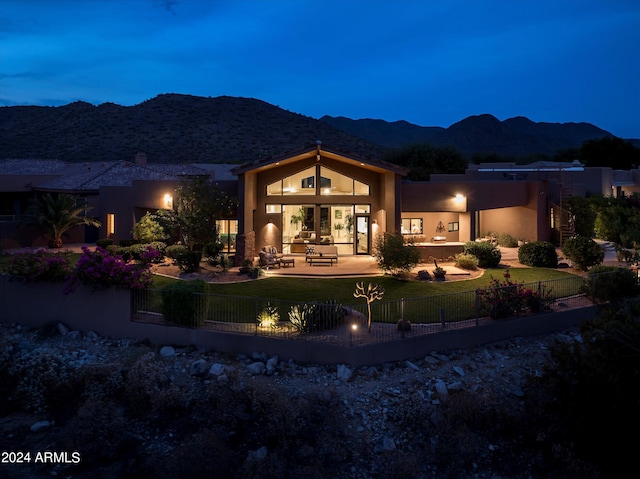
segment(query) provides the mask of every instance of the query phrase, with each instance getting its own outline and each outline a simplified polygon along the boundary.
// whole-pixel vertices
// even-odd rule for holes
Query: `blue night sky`
[[[0,105],[63,105],[80,99],[95,104],[110,102],[131,106],[165,92],[215,97],[225,95],[259,99],[293,112],[316,118],[326,115],[408,121],[417,125],[446,127],[471,115],[489,113],[502,120],[521,115],[537,122],[590,122],[622,138],[640,138],[640,0],[172,0],[1,0],[0,5]]]

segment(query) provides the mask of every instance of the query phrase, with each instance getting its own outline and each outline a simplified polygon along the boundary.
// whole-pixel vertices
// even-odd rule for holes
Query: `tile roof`
[[[208,175],[209,171],[197,165],[181,164],[165,164],[147,163],[146,168],[169,175],[178,176]]]
[[[212,180],[227,181],[237,180],[237,175],[233,174],[232,170],[241,165],[237,164],[205,164],[197,163],[193,166],[203,169],[212,174],[211,178]]]
[[[176,180],[176,176],[169,175],[146,167],[138,166],[130,162],[123,161],[121,162],[113,162],[70,164],[58,177],[39,185],[38,189],[85,191],[96,191],[102,186],[131,186],[134,180]]]
[[[0,175],[35,175],[37,174],[48,175],[57,173],[68,165],[65,161],[58,160],[32,159],[5,159],[0,161]]]
[[[230,173],[231,169],[239,165],[233,164],[150,164],[143,166],[127,161],[95,162],[71,163],[58,160],[26,159],[7,159],[0,161],[0,175],[43,175],[56,177],[38,184],[37,189],[65,191],[96,191],[102,186],[131,186],[134,181],[154,180],[159,181],[173,181],[178,180],[185,176],[206,175],[215,180],[236,180],[236,176]]]

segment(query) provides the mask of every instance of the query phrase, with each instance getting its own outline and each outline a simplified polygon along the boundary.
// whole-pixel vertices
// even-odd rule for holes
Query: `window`
[[[282,205],[278,204],[265,204],[266,210],[264,211],[268,214],[278,214],[282,212]]]
[[[115,233],[115,214],[110,213],[108,214],[107,215],[107,226],[106,224],[107,232],[107,237],[112,237]]]
[[[403,218],[401,222],[401,230],[402,234],[423,234],[423,225],[422,218]]]
[[[285,196],[308,195],[370,195],[370,186],[347,176],[322,166],[317,167],[313,166],[291,176],[282,179],[267,185],[267,196]]]
[[[223,252],[236,252],[236,239],[238,231],[238,220],[216,220],[216,226],[218,233],[220,242],[223,244]]]
[[[267,185],[267,196],[287,196],[310,195],[315,195],[316,193],[315,183],[316,171],[316,167],[313,166],[295,174]]]
[[[459,222],[449,222],[448,225],[448,231],[451,232],[459,231]]]

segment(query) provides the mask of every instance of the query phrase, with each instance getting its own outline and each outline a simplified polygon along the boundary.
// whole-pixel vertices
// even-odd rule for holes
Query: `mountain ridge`
[[[320,140],[333,148],[366,157],[381,158],[389,149],[425,142],[437,147],[450,145],[467,157],[477,154],[492,154],[504,156],[517,156],[537,154],[551,155],[561,150],[579,147],[583,141],[614,135],[588,123],[536,123],[522,116],[501,121],[489,114],[470,116],[448,127],[423,127],[401,120],[393,122],[371,119],[354,120],[344,117],[325,116],[317,119],[283,109],[259,99],[227,96],[207,97],[170,93],[163,93],[133,106],[122,106],[108,101],[97,106],[80,100],[61,106],[0,106],[0,158],[48,158],[74,162],[132,160],[138,152],[145,152],[152,163],[246,163],[300,149]]]
[[[370,140],[375,136],[381,145],[390,148],[399,148],[411,143],[428,143],[435,147],[452,146],[465,156],[470,157],[474,155],[493,154],[518,157],[537,154],[552,155],[562,150],[580,147],[584,141],[614,136],[609,132],[589,123],[553,123],[543,122],[537,123],[523,116],[518,116],[501,121],[491,114],[471,115],[453,124],[447,128],[430,126],[426,127],[411,124],[403,120],[392,122],[374,119],[353,120],[343,117],[322,116],[321,120],[352,134]]]

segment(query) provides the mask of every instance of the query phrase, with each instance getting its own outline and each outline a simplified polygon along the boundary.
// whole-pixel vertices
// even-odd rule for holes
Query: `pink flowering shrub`
[[[39,249],[32,252],[19,253],[12,255],[11,260],[3,271],[8,274],[11,281],[19,281],[24,283],[40,281],[64,281],[71,271],[68,256],[62,253],[49,253],[44,249]]]
[[[529,311],[535,313],[549,309],[550,305],[553,300],[550,289],[541,284],[538,292],[526,287],[521,283],[515,283],[511,281],[510,273],[507,269],[504,274],[504,281],[492,278],[490,286],[484,289],[480,288],[476,290],[477,306],[481,315],[487,315],[493,319],[498,319],[516,316],[524,312]]]
[[[92,290],[106,289],[111,287],[135,289],[142,289],[152,286],[152,275],[150,271],[151,262],[159,252],[152,248],[141,254],[141,262],[127,262],[119,255],[112,254],[104,248],[98,247],[92,252],[86,247],[82,247],[83,253],[66,281],[64,292],[68,294],[76,290],[79,285],[89,286]]]

